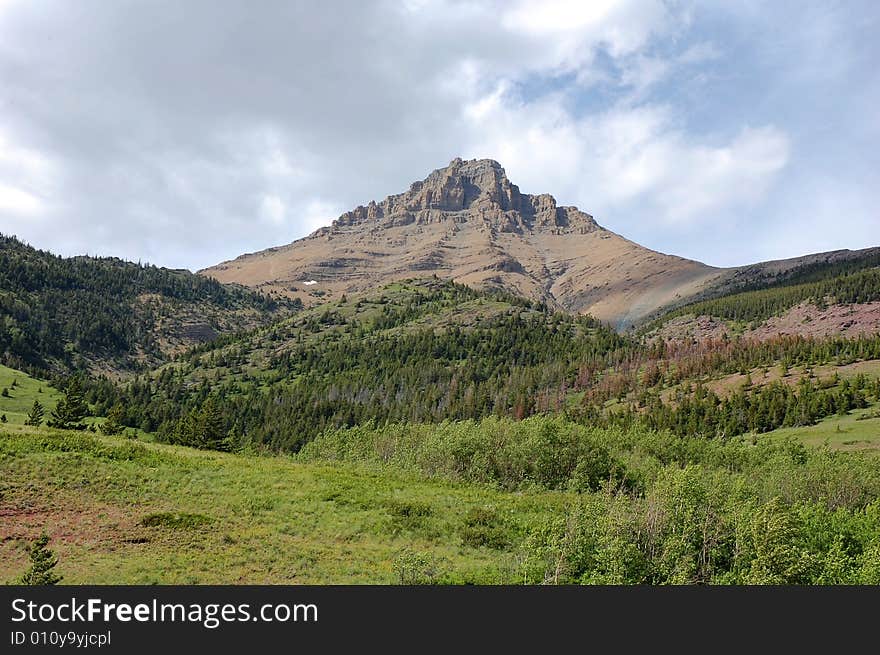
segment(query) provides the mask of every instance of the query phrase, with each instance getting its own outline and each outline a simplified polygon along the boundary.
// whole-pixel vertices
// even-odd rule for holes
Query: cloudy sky
[[[246,252],[293,241],[359,204],[400,191],[457,156],[495,158],[524,192],[545,192],[593,214],[601,224],[649,247],[724,266],[819,251],[880,245],[880,4],[873,2],[713,2],[598,0],[331,2],[0,0],[0,231],[63,254],[113,254],[168,266],[197,269]]]

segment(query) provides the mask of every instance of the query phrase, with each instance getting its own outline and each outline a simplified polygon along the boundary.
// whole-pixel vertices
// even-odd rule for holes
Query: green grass
[[[543,491],[507,493],[489,487],[434,480],[362,464],[301,463],[285,457],[258,457],[206,452],[89,434],[13,428],[0,436],[0,582],[11,580],[26,568],[25,544],[44,531],[49,534],[65,583],[130,584],[259,583],[390,583],[422,577],[431,582],[486,583],[517,582],[518,548],[528,527],[563,513],[573,497],[569,494]],[[420,573],[418,563],[431,565]]]
[[[783,439],[792,437],[809,446],[820,446],[826,443],[834,449],[850,451],[863,450],[880,452],[880,404],[876,404],[866,409],[856,410],[847,415],[829,417],[812,426],[779,429],[759,436],[758,439]]]
[[[45,409],[47,417],[56,404],[61,394],[47,383],[33,378],[22,372],[0,365],[0,390],[8,389],[8,397],[0,395],[0,415],[5,414],[10,425],[23,425],[35,400],[39,400]],[[14,381],[16,386],[12,387]]]

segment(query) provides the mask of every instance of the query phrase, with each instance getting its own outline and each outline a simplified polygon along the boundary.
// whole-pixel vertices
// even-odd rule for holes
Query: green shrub
[[[484,547],[497,550],[507,549],[513,541],[510,527],[499,515],[495,508],[487,507],[479,507],[468,510],[459,532],[462,542],[466,546],[474,548]]]
[[[398,583],[402,585],[426,585],[435,583],[440,573],[437,559],[429,553],[404,549],[397,556],[392,564],[392,568],[397,578]]]
[[[410,501],[392,500],[385,505],[392,520],[393,531],[396,532],[414,530],[419,529],[424,527],[426,520],[434,514],[433,508],[429,504],[416,501]]]

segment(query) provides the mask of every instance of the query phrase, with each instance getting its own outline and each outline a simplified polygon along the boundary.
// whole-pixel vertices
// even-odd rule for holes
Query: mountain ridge
[[[592,215],[572,206],[560,206],[551,194],[525,194],[509,180],[503,167],[494,159],[453,159],[447,167],[435,169],[424,179],[412,183],[407,191],[359,206],[338,216],[331,224],[289,244],[251,253],[198,272],[223,282],[243,284],[271,294],[298,298],[309,304],[408,278],[435,276],[479,288],[499,288],[574,314],[589,314],[622,330],[639,324],[667,309],[698,299],[707,298],[753,280],[765,280],[806,263],[836,257],[859,256],[860,251],[843,251],[731,268],[715,268],[704,263],[651,250],[601,226]]]
[[[448,166],[434,170],[425,179],[412,183],[407,191],[345,212],[332,223],[293,243],[246,255],[199,272],[224,282],[236,282],[278,295],[299,297],[307,304],[415,276],[436,276],[480,288],[499,288],[577,314],[588,314],[625,328],[653,309],[676,300],[677,294],[695,292],[720,273],[718,268],[646,249],[600,226],[591,215],[571,206],[560,206],[550,194],[524,194],[509,180],[499,162],[487,159],[463,160],[457,157]]]

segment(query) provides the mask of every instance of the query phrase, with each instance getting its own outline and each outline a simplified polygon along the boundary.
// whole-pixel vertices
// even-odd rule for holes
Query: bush
[[[433,584],[439,576],[438,562],[430,553],[414,551],[409,549],[404,549],[397,556],[392,564],[392,568],[400,585],[424,585]]]
[[[465,516],[464,520],[459,532],[463,545],[475,548],[484,547],[497,550],[503,550],[509,547],[512,542],[511,529],[499,515],[494,508],[479,507],[470,509]]]
[[[432,507],[428,504],[417,501],[404,501],[394,500],[387,503],[386,507],[392,520],[393,531],[397,532],[415,530],[424,527],[426,519],[432,516],[434,512]]]
[[[519,421],[493,417],[480,421],[444,422],[436,425],[414,424],[391,424],[380,427],[370,423],[357,427],[329,430],[303,448],[298,457],[308,460],[374,461],[416,471],[431,476],[441,476],[469,482],[493,483],[507,489],[517,489],[535,485],[551,489],[560,489],[570,486],[579,491],[596,490],[607,480],[635,486],[635,476],[629,475],[624,464],[613,456],[601,440],[607,434],[555,417],[538,416]]]

